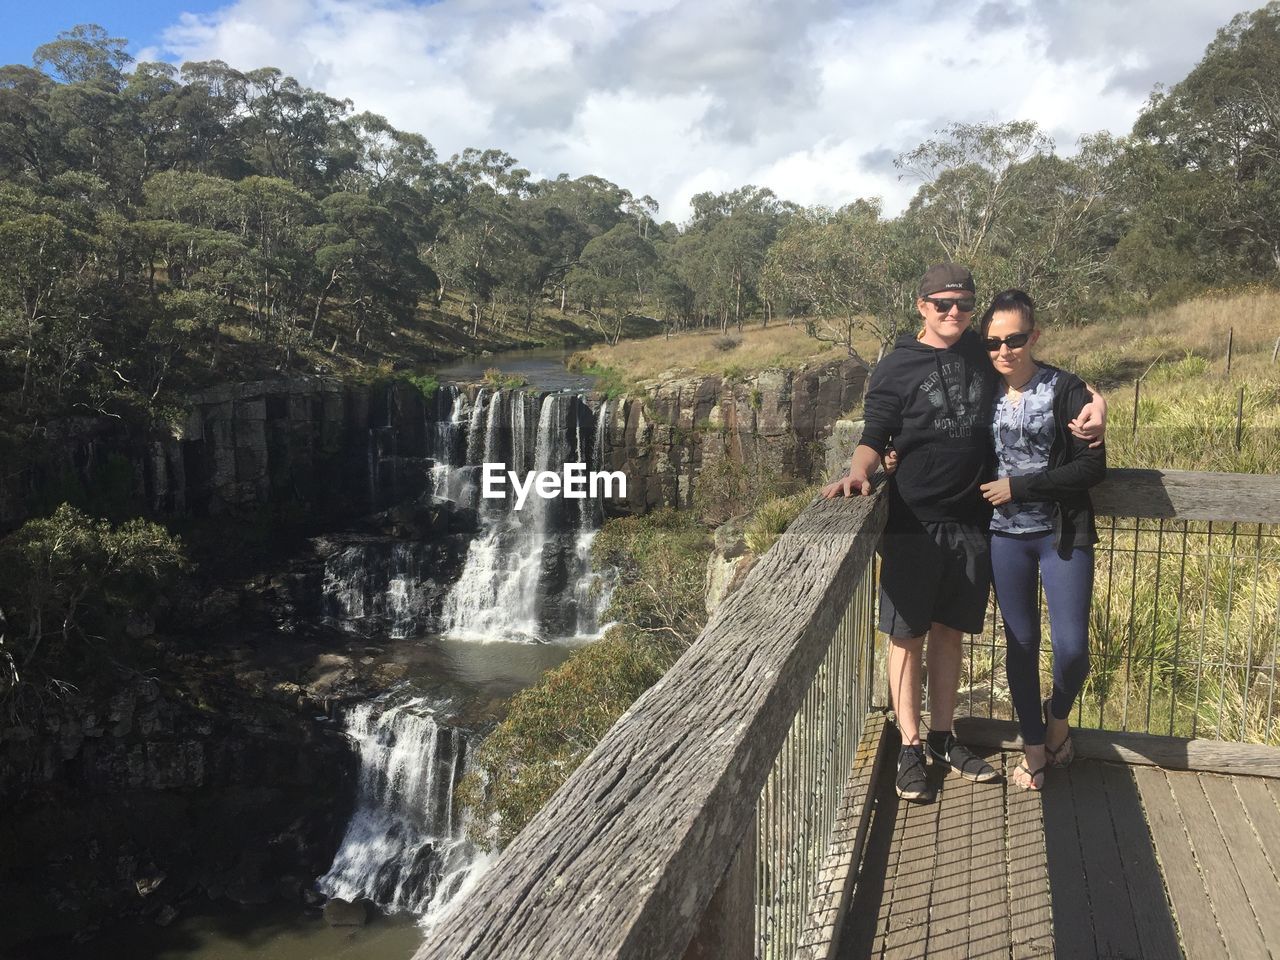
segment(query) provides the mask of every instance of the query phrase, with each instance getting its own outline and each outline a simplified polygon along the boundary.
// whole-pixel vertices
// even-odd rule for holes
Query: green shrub
[[[430,400],[439,388],[440,383],[437,377],[432,374],[417,375],[411,374],[406,374],[403,378],[419,390],[425,399]]]
[[[505,847],[586,757],[621,714],[664,673],[676,657],[670,645],[650,641],[639,633],[616,626],[602,639],[579,650],[512,699],[506,719],[483,741],[473,758],[471,768],[459,785],[457,799],[472,812],[468,830],[473,840],[485,850]]]
[[[695,510],[704,522],[716,526],[733,516],[752,511],[764,503],[783,494],[787,486],[775,471],[760,463],[750,467],[726,454],[708,458],[704,451],[704,461],[695,479],[692,499]]]
[[[741,345],[742,341],[741,337],[730,335],[719,335],[712,339],[712,344],[715,349],[720,352],[727,352],[735,349]]]
[[[818,488],[813,487],[792,495],[770,500],[760,506],[745,526],[744,539],[748,548],[757,556],[762,556],[774,543],[790,524],[816,496]]]
[[[517,374],[505,374],[497,367],[485,369],[484,378],[489,386],[496,390],[514,390],[527,386],[527,379]]]
[[[175,573],[188,566],[182,543],[160,526],[137,517],[114,527],[108,521],[90,517],[65,503],[49,517],[30,520],[0,543],[0,606],[10,617],[7,658],[16,669],[18,681],[0,695],[12,693],[19,683],[66,669],[83,670],[86,651],[110,657],[125,635],[125,623],[130,612],[148,609]]]

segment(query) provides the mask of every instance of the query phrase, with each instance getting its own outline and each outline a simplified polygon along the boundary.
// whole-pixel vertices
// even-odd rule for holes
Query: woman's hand
[[[882,460],[882,467],[886,476],[892,475],[897,469],[899,462],[899,457],[895,449],[890,448],[885,454]]]
[[[981,485],[980,489],[984,498],[992,504],[998,506],[1011,501],[1011,487],[1009,478],[1002,478]]]

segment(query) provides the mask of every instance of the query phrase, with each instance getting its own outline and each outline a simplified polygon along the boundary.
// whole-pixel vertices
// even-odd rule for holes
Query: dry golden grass
[[[776,321],[769,327],[750,326],[740,333],[735,330],[723,335],[717,330],[700,331],[621,342],[615,346],[597,345],[581,353],[586,366],[605,367],[620,372],[628,383],[637,384],[650,380],[684,376],[713,375],[737,378],[774,367],[793,368],[806,364],[844,358],[845,351],[809,337],[801,324]],[[726,350],[726,338],[739,342]]]
[[[1280,364],[1272,364],[1271,356],[1280,328],[1280,292],[1257,289],[1225,296],[1203,297],[1160,312],[1077,328],[1055,326],[1044,331],[1036,356],[1080,374],[1101,388],[1109,399],[1108,460],[1112,466],[1270,473],[1280,471]],[[1233,332],[1231,373],[1227,376],[1226,359],[1229,330]],[[1236,449],[1236,422],[1243,388],[1240,447]],[[1136,431],[1134,427],[1134,384],[1140,379]]]

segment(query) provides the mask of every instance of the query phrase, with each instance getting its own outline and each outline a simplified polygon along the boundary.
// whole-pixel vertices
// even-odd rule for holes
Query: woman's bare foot
[[[1053,716],[1051,711],[1046,710],[1047,719],[1045,743],[1044,747],[1051,763],[1058,767],[1067,767],[1074,758],[1074,746],[1071,738],[1069,721],[1065,719],[1060,719]]]
[[[1024,758],[1014,769],[1011,776],[1012,783],[1021,789],[1038,791],[1043,788],[1044,774],[1047,763],[1045,744],[1025,745],[1024,750]]]

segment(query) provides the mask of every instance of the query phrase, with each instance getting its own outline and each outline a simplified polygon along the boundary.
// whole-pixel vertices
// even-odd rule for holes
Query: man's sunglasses
[[[1026,345],[1030,338],[1030,332],[1020,332],[1008,336],[1004,338],[986,337],[983,342],[987,352],[995,353],[999,351],[1002,345],[1006,345],[1011,349],[1018,349]]]
[[[975,308],[977,301],[973,298],[956,298],[958,299],[926,297],[922,298],[943,314],[949,313],[953,306],[963,313],[971,313]]]

